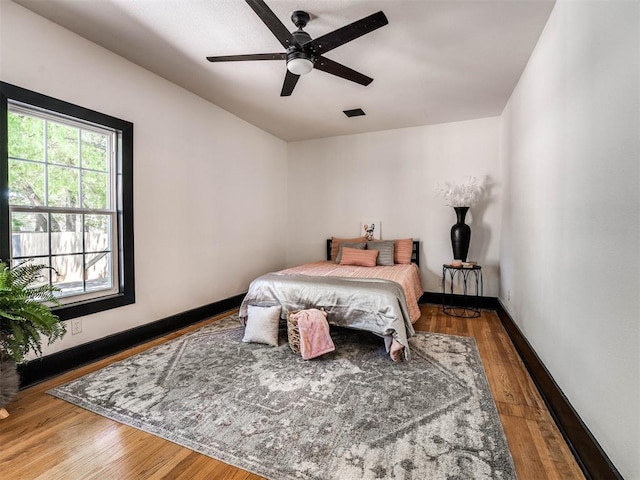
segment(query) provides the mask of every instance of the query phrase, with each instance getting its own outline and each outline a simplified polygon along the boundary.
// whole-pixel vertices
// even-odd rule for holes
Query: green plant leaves
[[[42,278],[42,270],[50,267],[29,263],[23,263],[11,268],[4,262],[0,262],[0,355],[10,357],[17,363],[22,363],[28,353],[32,351],[39,355],[42,354],[41,346],[42,338],[46,338],[49,345],[56,340],[63,337],[66,332],[65,326],[56,315],[52,313],[46,302],[56,305],[60,304],[55,295],[59,291],[58,287],[40,283]]]

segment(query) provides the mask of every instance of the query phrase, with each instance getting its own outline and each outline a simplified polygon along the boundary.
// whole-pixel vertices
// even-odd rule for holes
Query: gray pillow
[[[352,243],[346,242],[344,243],[340,243],[339,249],[335,261],[336,263],[340,263],[342,256],[342,251],[343,247],[344,247],[359,249],[365,250],[367,243],[363,242],[356,242]]]
[[[367,241],[367,250],[378,250],[379,252],[376,263],[377,265],[386,266],[394,266],[394,243],[393,239],[388,241]]]

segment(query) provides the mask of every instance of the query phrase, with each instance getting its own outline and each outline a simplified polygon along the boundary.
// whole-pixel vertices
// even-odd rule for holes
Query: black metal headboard
[[[414,239],[413,244],[411,262],[419,266],[420,265],[419,260],[419,246],[420,242],[415,240]],[[326,259],[331,261],[332,239],[326,239]]]

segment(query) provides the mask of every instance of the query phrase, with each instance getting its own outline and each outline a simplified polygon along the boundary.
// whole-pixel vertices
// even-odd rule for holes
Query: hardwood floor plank
[[[131,443],[124,449],[124,454],[115,458],[109,458],[99,463],[99,467],[92,478],[99,479],[114,478],[139,478],[143,479],[163,477],[173,467],[193,452],[178,445],[157,437],[152,438],[143,432],[133,429],[131,436]]]
[[[497,362],[490,370],[487,375],[489,377],[492,393],[496,401],[511,403],[518,405],[528,405],[527,400],[527,395],[524,394],[519,381],[514,370],[503,364]]]
[[[67,478],[76,479],[97,479],[101,469],[109,462],[119,462],[129,448],[141,447],[132,440],[133,432],[123,430],[120,425],[102,432],[95,432],[100,436],[94,437],[85,445],[72,442],[67,443],[68,447],[66,451],[60,452],[54,464],[34,478],[38,480],[61,479]],[[143,461],[142,453],[140,453],[139,461]]]
[[[540,409],[526,405],[520,405],[506,402],[496,401],[497,408],[500,413],[506,415],[519,417],[528,420],[538,421],[542,421],[543,413]]]
[[[582,472],[575,461],[572,453],[568,446],[561,436],[557,435],[557,428],[548,411],[542,411],[543,421],[537,421],[534,425],[529,421],[531,431],[535,426],[537,435],[533,437],[538,440],[538,450],[545,453],[558,471],[561,478],[578,478],[582,476]]]
[[[533,448],[534,442],[526,420],[520,417],[513,417],[506,415],[502,415],[501,419],[503,426],[514,461],[519,479],[547,479],[552,477],[555,471],[552,465],[544,464],[544,458],[537,454],[538,452]]]
[[[223,463],[217,460],[209,458],[203,455],[194,453],[187,461],[181,463],[178,467],[167,474],[166,479],[174,479],[189,480],[193,479],[220,480],[258,480],[264,478]]]
[[[90,480],[117,479],[258,480],[262,477],[226,464],[142,431],[118,423],[46,394],[47,390],[201,327],[222,317],[218,316],[75,370],[22,391],[14,402],[7,406],[11,417],[0,421],[0,477],[23,480]],[[584,478],[569,449],[564,441],[495,312],[486,310],[477,319],[461,319],[443,314],[440,305],[421,305],[422,316],[415,324],[416,330],[475,337],[483,364],[520,480],[538,480],[547,479],[580,480]]]

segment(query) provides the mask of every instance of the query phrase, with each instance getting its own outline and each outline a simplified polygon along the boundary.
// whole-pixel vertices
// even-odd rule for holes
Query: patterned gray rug
[[[242,331],[234,314],[201,329],[80,378],[48,393],[117,421],[127,424],[220,460],[274,480],[437,479],[516,479],[514,467],[475,343],[473,338],[421,333],[411,339],[412,361],[407,364],[393,364],[385,352],[382,340],[372,334],[342,329],[331,329],[337,351],[307,362],[291,352],[283,330],[279,348],[241,343]]]

